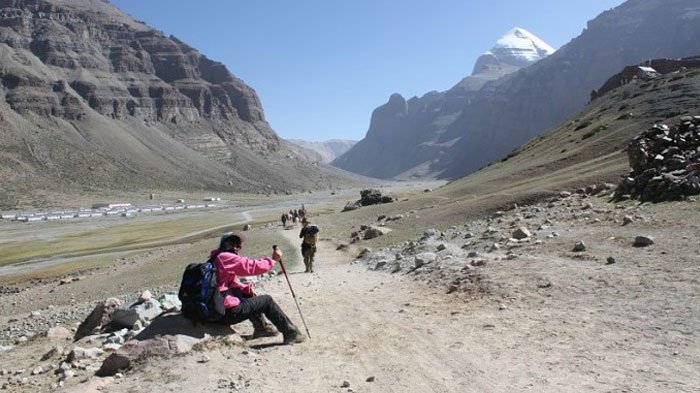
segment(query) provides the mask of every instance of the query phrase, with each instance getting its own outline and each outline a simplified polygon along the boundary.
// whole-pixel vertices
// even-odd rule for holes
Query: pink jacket
[[[262,274],[274,268],[275,260],[269,257],[257,259],[252,259],[229,252],[222,252],[214,249],[211,253],[212,260],[217,270],[217,283],[219,291],[226,291],[232,288],[238,288],[245,294],[251,294],[254,286],[252,282],[248,284],[243,284],[239,281],[238,276],[252,276]],[[224,301],[225,308],[237,307],[240,303],[240,299],[231,295],[227,295]]]

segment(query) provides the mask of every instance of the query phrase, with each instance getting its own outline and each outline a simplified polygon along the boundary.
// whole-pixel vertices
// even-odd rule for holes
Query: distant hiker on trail
[[[285,213],[283,213],[281,217],[281,222],[282,220],[283,227],[286,227],[287,218],[287,214]]]
[[[283,335],[283,344],[299,343],[305,341],[305,337],[280,308],[270,295],[257,295],[253,288],[253,283],[243,284],[239,281],[238,276],[250,276],[263,274],[272,269],[276,263],[282,259],[282,252],[275,248],[271,257],[265,257],[258,259],[250,259],[239,254],[245,238],[242,234],[234,232],[228,232],[221,237],[219,247],[211,252],[211,259],[216,267],[218,290],[227,293],[224,299],[225,315],[215,322],[225,324],[236,324],[248,319],[253,323],[254,329],[253,338],[276,336],[280,331]],[[277,330],[265,323],[262,317],[264,315],[275,326]]]
[[[310,221],[305,217],[302,221],[302,228],[298,237],[302,238],[301,250],[305,266],[305,272],[310,273],[314,272],[313,266],[316,249],[317,236],[319,231],[318,226],[310,224]]]

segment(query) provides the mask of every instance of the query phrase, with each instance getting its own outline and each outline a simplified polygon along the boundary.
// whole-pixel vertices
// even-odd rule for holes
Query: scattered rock
[[[58,326],[59,327],[53,327],[47,330],[46,332],[46,336],[47,338],[56,339],[68,339],[72,337],[72,334],[67,328]]]
[[[342,210],[342,212],[350,211],[358,209],[362,206],[359,202],[348,202]]]
[[[71,363],[77,360],[90,359],[96,359],[103,354],[103,350],[100,348],[89,348],[75,347],[69,354],[67,358],[67,362]]]
[[[633,244],[634,247],[644,247],[655,244],[654,243],[654,238],[650,236],[637,236]]]
[[[586,250],[586,246],[583,240],[578,240],[575,244],[573,250],[575,252],[583,252]]]
[[[537,281],[537,287],[541,289],[548,288],[552,287],[552,284],[550,280],[546,278],[539,278]]]
[[[528,229],[524,227],[521,227],[517,229],[512,233],[512,237],[518,240],[528,238],[532,235],[531,234]]]
[[[140,295],[138,299],[138,302],[142,303],[148,301],[152,299],[153,297],[152,293],[148,290],[144,290]]]
[[[54,346],[40,358],[41,361],[45,361],[53,358],[62,355],[63,351],[63,348],[58,346]]]
[[[83,322],[79,326],[74,336],[74,340],[76,341],[86,336],[90,335],[98,328],[106,325],[111,322],[112,312],[122,305],[121,299],[113,298],[109,298],[104,301],[97,304],[93,310]]]
[[[435,253],[429,252],[424,252],[426,253],[421,253],[415,256],[415,268],[419,268],[425,265],[433,262],[437,259],[437,255]]]
[[[365,230],[365,232],[363,238],[365,240],[370,240],[384,235],[389,230],[386,228],[381,228],[372,226]]]
[[[177,294],[171,294],[170,293],[161,295],[156,299],[159,303],[161,308],[164,312],[173,311],[179,311],[182,305],[179,299]]]

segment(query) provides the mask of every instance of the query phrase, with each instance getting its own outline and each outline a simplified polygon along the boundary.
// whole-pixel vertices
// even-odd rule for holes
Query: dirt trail
[[[499,383],[494,380],[474,381],[479,374],[474,363],[473,342],[468,345],[465,341],[479,340],[479,336],[463,337],[461,332],[484,330],[476,323],[467,321],[460,311],[466,304],[449,304],[454,300],[407,280],[400,280],[381,273],[368,272],[365,266],[348,264],[348,257],[326,241],[319,243],[315,273],[289,272],[291,281],[312,338],[304,343],[291,346],[276,345],[282,337],[247,341],[252,349],[225,347],[205,353],[211,359],[204,365],[196,362],[202,355],[201,351],[188,355],[182,361],[173,359],[149,361],[139,372],[101,391],[133,392],[147,380],[151,389],[157,379],[161,391],[174,390],[186,381],[188,386],[198,386],[202,392],[219,389],[242,390],[249,392],[327,392],[340,391],[371,392],[460,391],[483,384],[478,390],[490,390]],[[276,280],[259,285],[260,292],[271,293],[302,331],[303,326],[284,277],[280,275]],[[294,244],[299,242],[297,229],[280,232]],[[246,323],[235,326],[241,335],[249,334],[252,328]],[[184,366],[172,370],[172,363],[176,361]],[[350,387],[340,387],[347,381]]]
[[[700,384],[695,376],[697,360],[695,307],[661,294],[674,292],[682,299],[695,299],[693,277],[697,266],[686,256],[692,232],[667,236],[664,228],[655,233],[663,247],[642,253],[627,246],[615,250],[622,262],[607,267],[591,259],[586,261],[560,257],[560,250],[591,229],[573,226],[570,232],[562,229],[562,238],[532,254],[523,254],[516,262],[505,259],[490,261],[484,271],[492,289],[488,295],[472,298],[464,294],[446,294],[444,282],[431,287],[412,281],[409,276],[368,270],[366,263],[351,263],[358,250],[341,253],[331,241],[321,238],[314,274],[291,271],[290,278],[312,337],[308,342],[291,346],[280,346],[281,337],[248,341],[249,348],[223,346],[173,359],[151,360],[101,391],[138,392],[145,388],[157,391],[334,392],[569,392],[694,391]],[[303,327],[283,274],[258,286],[261,292],[272,294],[296,324]],[[601,248],[610,235],[622,231],[619,227],[602,227],[595,233]],[[279,232],[293,244],[299,244],[298,228]],[[659,269],[658,254],[676,262],[667,268]],[[241,335],[251,334],[250,324],[235,325]],[[538,290],[542,278],[552,283]],[[633,233],[639,229],[624,229]]]

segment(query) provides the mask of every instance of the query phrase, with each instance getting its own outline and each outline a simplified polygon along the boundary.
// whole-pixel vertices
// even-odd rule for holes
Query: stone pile
[[[382,195],[381,191],[376,189],[365,189],[360,191],[361,198],[355,202],[351,202],[347,203],[343,211],[348,211],[357,209],[363,206],[366,206],[393,202],[395,200],[390,196]]]
[[[360,202],[362,206],[365,206],[378,204],[389,203],[393,202],[393,198],[389,196],[382,195],[380,191],[376,189],[365,189],[360,192],[361,197]]]
[[[16,287],[6,286],[4,286],[0,285],[0,295],[9,294],[15,294],[20,292],[20,289]]]
[[[655,125],[635,138],[627,148],[631,169],[630,173],[619,182],[615,196],[616,200],[633,199],[656,202],[672,200],[682,200],[692,195],[700,195],[700,116],[685,116],[680,119],[680,124],[675,127],[670,127],[664,124]]]

